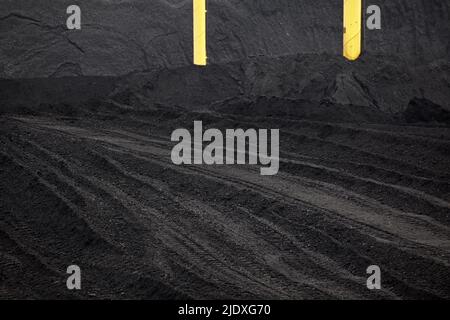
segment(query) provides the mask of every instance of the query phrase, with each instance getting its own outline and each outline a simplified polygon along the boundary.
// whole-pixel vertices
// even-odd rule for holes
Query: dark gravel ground
[[[165,298],[378,299],[449,298],[450,268],[450,172],[449,168],[450,128],[440,125],[363,124],[351,122],[331,122],[284,117],[235,115],[208,111],[190,112],[164,109],[154,111],[101,114],[85,117],[7,115],[0,119],[0,180],[1,298]],[[275,177],[260,177],[258,169],[250,166],[174,166],[170,159],[170,133],[174,128],[189,127],[200,118],[206,126],[219,128],[242,127],[281,128],[281,172]],[[74,294],[65,288],[65,268],[71,264],[80,265],[83,273],[83,289]],[[383,289],[375,292],[365,288],[366,268],[373,264],[380,265],[382,272]]]

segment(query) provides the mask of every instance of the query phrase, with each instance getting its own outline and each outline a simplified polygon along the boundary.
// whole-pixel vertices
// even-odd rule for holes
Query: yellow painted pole
[[[207,62],[206,34],[206,0],[193,0],[193,37],[194,45],[193,43],[194,63],[195,65],[206,66]]]
[[[343,56],[350,60],[356,60],[361,55],[362,45],[362,0],[344,0],[344,28],[343,51]]]

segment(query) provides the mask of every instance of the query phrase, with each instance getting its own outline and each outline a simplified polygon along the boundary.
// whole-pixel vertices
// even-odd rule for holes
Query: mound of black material
[[[411,100],[408,106],[404,112],[404,117],[407,123],[411,123],[426,122],[424,123],[434,122],[448,124],[450,124],[450,112],[444,109],[443,107],[423,98],[415,98]]]

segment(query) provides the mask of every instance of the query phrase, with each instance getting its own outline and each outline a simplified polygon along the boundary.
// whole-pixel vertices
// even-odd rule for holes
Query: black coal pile
[[[192,64],[192,12],[191,1],[181,0],[81,0],[76,3],[82,8],[82,29],[76,32],[67,30],[65,25],[67,17],[66,10],[71,3],[65,1],[39,0],[5,0],[0,2],[0,77],[17,78],[74,76],[83,75],[120,75],[135,71],[149,70],[162,67],[169,68]],[[239,60],[249,57],[264,56],[274,57],[302,53],[319,53],[340,54],[342,37],[342,1],[318,0],[208,0],[208,55],[211,63],[221,63]],[[449,55],[450,5],[447,1],[435,0],[374,0],[369,3],[382,7],[382,31],[367,31],[365,42],[366,52],[394,56],[407,60],[414,64],[446,59]]]
[[[190,0],[78,0],[82,13],[82,30],[69,32],[65,27],[67,1],[35,0],[0,0],[0,299],[450,299],[450,117],[450,2],[438,0],[372,0],[382,8],[382,30],[366,32],[364,54],[355,62],[346,61],[341,54],[342,24],[342,0],[208,0],[208,39],[209,65],[203,69],[192,65],[192,16]],[[173,162],[171,134],[179,128],[192,129],[195,121],[202,121],[203,129],[279,129],[278,175],[260,176],[258,165],[178,165]],[[67,290],[67,267],[75,264],[82,269],[82,290]],[[382,272],[381,290],[367,290],[367,267],[377,264]]]

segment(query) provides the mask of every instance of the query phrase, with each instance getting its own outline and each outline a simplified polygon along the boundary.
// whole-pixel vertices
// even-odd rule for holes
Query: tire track
[[[92,202],[107,198],[107,203],[102,204],[104,217],[99,217],[94,222],[101,228],[101,221],[116,213],[120,219],[98,232],[98,238],[124,243],[119,248],[141,248],[126,255],[133,267],[156,272],[157,277],[184,294],[201,298],[203,291],[210,290],[218,295],[218,286],[223,285],[222,295],[292,298],[367,298],[375,296],[364,288],[364,268],[360,274],[357,268],[383,260],[383,272],[390,286],[375,295],[380,298],[400,298],[406,291],[411,296],[445,297],[449,295],[442,283],[449,279],[450,231],[445,219],[439,219],[439,212],[445,213],[450,206],[447,200],[425,190],[364,176],[351,169],[350,161],[344,160],[350,170],[340,170],[339,160],[330,165],[318,157],[289,152],[283,154],[281,172],[276,177],[260,177],[256,168],[245,166],[224,167],[176,166],[170,162],[170,142],[154,133],[146,135],[122,129],[93,128],[49,120],[49,119],[19,119],[19,128],[23,123],[34,135],[6,142],[11,154],[28,170],[45,170],[48,188],[78,210]],[[422,207],[410,211],[400,202],[386,205],[363,190],[347,187],[340,179],[363,185],[369,190],[381,189],[382,195],[401,194],[412,203],[422,203]],[[393,252],[412,260],[428,283],[401,273],[403,261],[388,259]],[[448,182],[431,177],[421,177],[382,167],[418,182],[421,178],[437,184]],[[121,241],[109,230],[122,224],[132,229],[124,229]],[[307,168],[320,171],[321,175],[314,178],[301,172]],[[78,216],[83,221],[94,221],[79,211]],[[423,206],[428,206],[434,213],[422,214]],[[138,238],[128,237],[135,229],[139,234]],[[366,244],[370,244],[371,252],[365,250]],[[354,152],[356,148],[350,147],[347,152]],[[89,207],[86,212],[93,212],[94,207]]]

